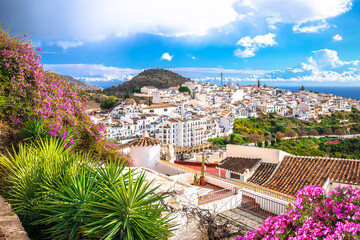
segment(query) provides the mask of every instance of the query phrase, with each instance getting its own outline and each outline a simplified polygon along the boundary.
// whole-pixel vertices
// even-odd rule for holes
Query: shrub
[[[21,39],[18,37],[9,37],[8,31],[0,30],[0,108],[1,108],[0,115],[1,120],[12,125],[14,129],[19,130],[25,139],[32,139],[44,136],[46,132],[51,135],[58,138],[62,138],[68,142],[67,147],[78,141],[77,149],[83,151],[92,151],[87,147],[90,145],[97,150],[96,154],[104,158],[104,153],[110,154],[116,153],[116,147],[109,147],[110,143],[103,139],[102,134],[105,130],[105,126],[101,124],[96,124],[92,123],[90,117],[85,110],[83,101],[69,83],[64,80],[62,76],[49,71],[45,71],[40,63],[40,48],[35,50],[30,42],[25,39]],[[1,103],[6,99],[6,104]],[[32,119],[37,119],[34,123]],[[129,163],[131,159],[126,159]]]
[[[96,163],[95,159],[88,155],[74,152],[72,147],[66,148],[61,139],[50,138],[26,145],[20,144],[18,151],[8,157],[3,156],[0,160],[1,166],[6,175],[4,179],[9,187],[5,195],[20,218],[31,239],[165,239],[171,236],[172,225],[166,208],[161,201],[169,195],[161,193],[156,193],[157,187],[152,188],[152,181],[146,181],[144,172],[135,173],[131,170],[124,172],[125,167],[121,161],[111,160],[104,164]]]
[[[360,239],[360,189],[349,186],[345,188],[339,185],[336,189],[330,192],[329,197],[326,196],[324,190],[319,187],[308,186],[298,192],[294,205],[289,207],[286,213],[275,217],[270,217],[263,223],[261,227],[248,233],[243,237],[238,237],[237,240],[278,239],[323,239],[327,240],[338,239]]]

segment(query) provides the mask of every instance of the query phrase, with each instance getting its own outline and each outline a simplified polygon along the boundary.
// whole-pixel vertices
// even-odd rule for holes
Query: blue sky
[[[110,86],[129,79],[146,68],[167,68],[199,81],[216,81],[222,70],[227,80],[244,84],[259,80],[274,85],[347,85],[360,86],[360,26],[360,2],[349,0],[213,0],[68,0],[59,1],[38,0],[0,0],[0,22],[3,28],[9,26],[11,35],[27,34],[36,47],[42,47],[42,62],[46,68],[62,74],[69,74],[81,80],[102,86]]]

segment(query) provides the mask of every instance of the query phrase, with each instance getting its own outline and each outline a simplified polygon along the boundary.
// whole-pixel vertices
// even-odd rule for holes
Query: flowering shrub
[[[323,239],[327,240],[344,239],[360,239],[360,189],[351,186],[343,187],[339,186],[332,191],[327,198],[325,191],[319,187],[309,186],[299,191],[296,197],[295,204],[288,209],[286,214],[282,214],[275,217],[270,217],[264,221],[261,227],[248,233],[243,237],[239,237],[235,240],[275,239],[291,239],[295,240],[306,239]]]
[[[10,104],[0,111],[0,118],[11,121],[15,129],[20,129],[33,120],[37,119],[44,122],[44,126],[49,135],[66,140],[68,148],[77,140],[81,140],[79,145],[83,148],[87,147],[83,142],[97,144],[108,150],[115,151],[115,147],[110,149],[103,144],[102,134],[106,127],[101,124],[93,124],[83,105],[82,99],[80,99],[76,91],[61,76],[50,71],[45,71],[40,63],[40,47],[36,51],[30,42],[16,37],[9,37],[8,31],[0,30],[0,96],[5,96]],[[66,130],[70,128],[74,130],[70,135]]]

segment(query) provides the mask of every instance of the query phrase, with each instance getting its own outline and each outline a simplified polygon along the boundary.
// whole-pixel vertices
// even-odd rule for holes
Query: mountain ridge
[[[98,91],[98,90],[102,91],[103,89],[103,88],[80,81],[71,76],[67,75],[62,75],[65,81],[69,82],[73,84],[74,84],[75,88],[79,90],[90,91]]]

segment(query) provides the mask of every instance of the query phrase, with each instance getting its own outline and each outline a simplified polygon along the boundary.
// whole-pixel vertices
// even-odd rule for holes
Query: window
[[[240,175],[239,174],[231,173],[230,174],[230,178],[237,179],[241,180],[240,179]]]
[[[151,111],[150,109],[150,113],[154,113],[154,112],[153,108]]]
[[[164,110],[166,113],[168,109],[164,109]]]

